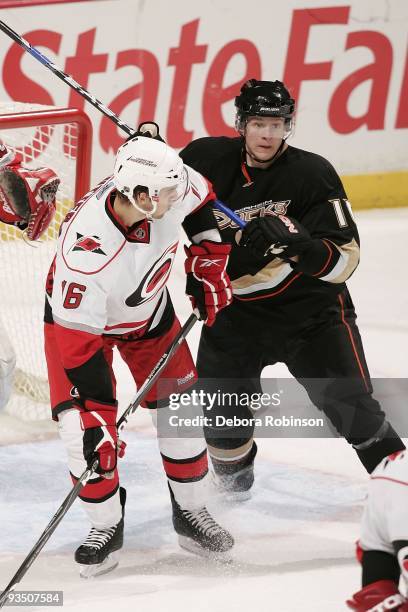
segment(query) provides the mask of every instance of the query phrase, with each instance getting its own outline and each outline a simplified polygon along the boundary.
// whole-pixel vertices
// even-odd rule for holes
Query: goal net
[[[61,180],[57,195],[57,210],[54,220],[40,242],[29,243],[21,231],[0,222],[0,325],[7,334],[16,355],[16,367],[11,398],[5,409],[12,416],[28,421],[50,418],[49,391],[43,345],[43,320],[45,279],[54,254],[59,227],[68,210],[89,188],[91,157],[92,128],[89,118],[81,111],[69,108],[59,108],[14,102],[0,104],[0,141],[9,148],[22,154],[24,166],[35,168],[45,166],[52,168]]]

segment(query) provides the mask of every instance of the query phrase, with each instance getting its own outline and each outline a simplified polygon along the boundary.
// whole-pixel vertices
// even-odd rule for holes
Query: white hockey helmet
[[[122,145],[118,150],[115,162],[113,178],[116,189],[128,199],[136,209],[150,217],[156,212],[159,193],[162,188],[177,187],[177,199],[182,198],[186,190],[187,182],[187,174],[182,160],[176,152],[164,142],[143,136],[136,136]],[[152,209],[148,214],[137,205],[133,195],[134,190],[137,185],[147,187],[149,191],[149,196],[152,200]]]

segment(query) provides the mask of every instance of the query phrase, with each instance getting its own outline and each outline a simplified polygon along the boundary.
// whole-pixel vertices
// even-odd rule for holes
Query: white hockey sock
[[[75,409],[70,409],[62,412],[59,416],[58,426],[61,439],[65,446],[68,456],[68,466],[71,474],[77,477],[87,468],[83,455],[83,432],[80,425],[79,415],[79,411]],[[122,516],[122,512],[119,495],[119,489],[116,493],[104,501],[100,502],[88,502],[80,500],[81,504],[85,511],[93,527],[100,529],[111,527],[119,522]],[[96,474],[87,482],[91,483],[100,478],[100,475]]]
[[[170,438],[158,436],[158,443],[168,481],[177,502],[182,509],[195,510],[204,506],[207,502],[209,490],[209,483],[207,469],[207,460],[206,443],[203,435],[192,438]],[[153,423],[156,427],[157,419],[156,410],[151,410]],[[192,476],[193,472],[197,476]]]

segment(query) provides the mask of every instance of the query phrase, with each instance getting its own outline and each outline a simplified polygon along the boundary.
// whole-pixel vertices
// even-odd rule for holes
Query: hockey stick
[[[148,377],[143,384],[134,398],[120,418],[117,424],[119,434],[123,429],[129,418],[136,410],[138,406],[156,381],[191,329],[198,320],[197,316],[193,312],[178,333],[166,351],[157,363]]]
[[[21,580],[37,557],[69,509],[72,505],[85,481],[88,480],[97,467],[97,462],[95,462],[92,468],[85,470],[73,488],[63,502],[41,535],[39,539],[29,553],[5,589],[0,595],[0,609],[7,601],[9,594]]]
[[[96,470],[99,462],[95,461],[91,468],[87,468],[79,478],[77,482],[51,520],[32,549],[27,556],[5,589],[0,595],[0,609],[6,603],[9,594],[21,580],[29,569],[77,497],[83,485],[92,475]],[[196,315],[192,313],[177,334],[170,345],[157,363],[136,395],[117,423],[118,432],[122,431],[128,421],[129,417],[135,412],[138,406],[155,383],[194,325],[198,320]]]
[[[22,47],[33,57],[50,70],[59,78],[101,112],[115,123],[119,127],[130,136],[135,133],[135,129],[120,120],[118,116],[70,76],[57,66],[48,58],[4,22],[0,20],[0,30],[2,31],[14,41]],[[218,200],[215,200],[215,207],[223,212],[233,220],[242,230],[245,226],[245,222],[224,204]]]
[[[229,208],[223,203],[219,200],[217,198],[214,202],[214,206],[219,210],[224,213],[233,221],[237,224],[240,229],[244,229],[246,225],[245,221],[240,218],[234,211]]]
[[[118,116],[93,95],[70,76],[57,66],[49,59],[16,32],[3,21],[0,20],[0,29],[8,36],[27,51],[27,52],[52,72],[96,108],[106,116],[110,118],[117,125],[129,135],[133,134],[136,131],[120,120]]]

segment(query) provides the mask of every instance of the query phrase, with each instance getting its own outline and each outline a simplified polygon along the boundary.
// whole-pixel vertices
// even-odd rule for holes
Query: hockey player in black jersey
[[[261,392],[259,380],[263,367],[279,362],[285,363],[292,374],[305,388],[313,403],[325,413],[338,432],[353,446],[368,473],[387,455],[405,447],[387,419],[379,404],[372,396],[372,386],[357,325],[355,309],[345,283],[357,267],[359,260],[359,236],[348,199],[340,179],[331,164],[321,156],[289,145],[286,140],[292,129],[295,103],[282,82],[251,80],[244,84],[235,101],[237,138],[211,137],[195,140],[180,153],[183,160],[211,180],[216,195],[248,223],[242,233],[224,213],[216,212],[223,240],[233,244],[228,267],[234,293],[233,304],[220,313],[214,326],[203,328],[198,353],[198,373],[208,389],[215,391],[228,379],[228,392]],[[223,429],[206,427],[206,438],[218,483],[224,490],[245,494],[253,484],[253,465],[256,452],[253,427]],[[218,414],[230,417],[234,410],[219,405],[212,409],[212,417]],[[235,415],[244,418],[252,415],[249,407],[235,405]],[[329,379],[330,385],[313,384],[313,380]]]

